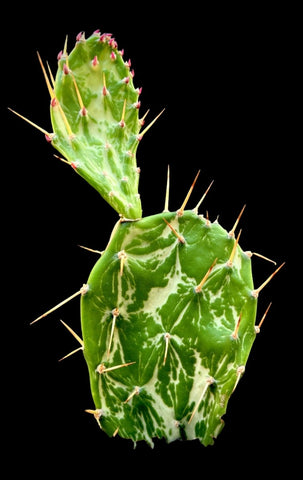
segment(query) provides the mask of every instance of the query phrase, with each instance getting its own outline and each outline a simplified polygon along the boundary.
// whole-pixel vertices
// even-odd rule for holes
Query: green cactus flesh
[[[111,436],[116,432],[121,436],[136,441],[145,439],[151,446],[153,437],[163,437],[170,442],[180,437],[190,439],[199,438],[204,445],[211,444],[223,426],[222,416],[225,412],[228,400],[243,372],[255,335],[256,296],[254,295],[250,256],[242,251],[233,235],[228,234],[217,222],[213,223],[192,211],[184,211],[181,215],[167,212],[145,218],[137,222],[119,224],[106,250],[91,272],[86,293],[81,298],[81,311],[84,354],[89,370],[92,393],[100,426]]]
[[[141,132],[144,119],[138,117],[140,90],[135,89],[129,61],[125,62],[113,36],[96,31],[86,40],[83,34],[78,35],[75,47],[68,56],[65,46],[58,58],[58,69],[55,79],[46,70],[40,60],[51,99],[52,134],[38,127],[76,172],[92,185],[120,216],[107,246],[81,290],[40,317],[36,321],[81,293],[81,323],[83,340],[78,337],[87,363],[94,406],[89,412],[94,414],[100,427],[109,435],[118,435],[136,442],[143,439],[153,446],[153,438],[164,438],[169,442],[178,439],[198,439],[205,445],[211,444],[222,428],[228,401],[242,375],[258,329],[255,325],[258,293],[279,268],[259,288],[254,290],[251,267],[251,253],[242,250],[234,233],[240,216],[229,233],[216,222],[211,222],[198,213],[198,207],[191,211],[185,210],[189,194],[178,212],[168,212],[168,189],[163,213],[143,218],[138,190],[139,172],[136,161],[136,148],[153,121]]]
[[[138,110],[140,106],[138,99],[140,90],[133,87],[133,75],[130,69],[130,62],[125,62],[117,48],[117,43],[109,34],[101,35],[96,33],[86,40],[80,36],[73,51],[68,56],[65,51],[59,55],[58,68],[53,92],[51,88],[51,119],[54,132],[50,139],[54,147],[64,155],[76,171],[96,189],[117,212],[127,218],[141,218],[141,203],[138,191],[139,171],[136,165],[136,151],[140,138],[139,132],[142,125],[138,117]]]

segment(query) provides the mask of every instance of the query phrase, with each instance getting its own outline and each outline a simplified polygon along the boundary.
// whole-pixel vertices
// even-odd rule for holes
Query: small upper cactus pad
[[[58,69],[53,88],[48,81],[51,98],[51,119],[54,133],[50,137],[53,146],[61,152],[77,172],[90,183],[121,216],[132,219],[141,218],[141,201],[138,193],[139,171],[136,162],[136,150],[141,137],[139,133],[143,122],[138,119],[140,89],[135,89],[133,83],[133,74],[130,61],[124,61],[122,52],[118,50],[117,43],[110,34],[101,34],[96,32],[86,40],[83,33],[78,35],[76,45],[68,56],[66,49],[58,55]]]

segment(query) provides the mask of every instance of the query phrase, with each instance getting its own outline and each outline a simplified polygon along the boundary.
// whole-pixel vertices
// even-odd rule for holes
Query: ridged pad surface
[[[181,217],[176,213],[164,213],[145,218],[139,221],[120,223],[114,232],[107,248],[93,269],[88,280],[88,292],[82,297],[81,311],[85,358],[89,369],[92,393],[96,408],[100,413],[99,424],[109,435],[118,434],[135,442],[143,439],[152,445],[154,437],[165,437],[169,442],[178,438],[199,439],[205,445],[211,444],[223,426],[222,416],[226,410],[228,400],[243,372],[255,335],[255,322],[257,299],[252,295],[253,287],[250,258],[237,244],[233,260],[229,263],[236,240],[216,222],[212,223],[191,211],[185,211]],[[185,241],[180,241],[167,224],[164,218]],[[206,274],[206,278],[200,292],[197,287]],[[116,365],[120,368],[105,371]]]
[[[139,89],[135,89],[133,83],[133,73],[130,68],[130,61],[123,61],[122,52],[118,51],[117,43],[110,34],[95,33],[87,39],[81,36],[70,54],[64,52],[60,55],[54,89],[54,97],[51,103],[51,117],[54,133],[52,145],[61,152],[81,176],[90,183],[117,212],[127,218],[140,218],[142,214],[140,198],[138,192],[139,173],[136,162],[136,150],[140,139],[138,135],[142,125],[138,118],[139,100]]]

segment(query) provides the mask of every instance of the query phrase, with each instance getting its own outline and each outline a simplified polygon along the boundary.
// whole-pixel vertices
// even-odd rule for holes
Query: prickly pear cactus
[[[135,441],[145,440],[152,446],[154,437],[164,438],[169,442],[178,439],[199,439],[203,445],[211,444],[222,428],[228,402],[245,370],[245,366],[259,327],[256,323],[257,302],[259,293],[281,266],[258,288],[254,288],[251,264],[251,253],[242,250],[235,232],[241,213],[230,232],[197,212],[200,204],[192,210],[185,210],[194,182],[180,210],[168,212],[168,192],[164,212],[142,219],[141,203],[138,191],[139,171],[136,160],[137,145],[153,122],[142,130],[145,118],[139,119],[140,91],[134,87],[130,61],[124,61],[123,56],[111,34],[101,34],[97,30],[87,40],[83,33],[79,34],[74,49],[68,55],[66,45],[58,57],[58,69],[55,79],[46,70],[39,56],[51,99],[50,106],[53,134],[39,128],[68,164],[95,188],[120,216],[105,250],[93,269],[87,281],[79,291],[37,319],[41,318],[76,296],[81,294],[81,338],[68,328],[78,340],[88,367],[94,407],[86,410],[95,417],[100,427],[110,436],[118,435]]]
[[[207,446],[222,428],[221,416],[225,413],[227,402],[242,373],[255,336],[256,297],[253,293],[250,258],[237,245],[237,241],[217,223],[212,224],[192,211],[184,211],[181,216],[176,212],[155,215],[133,223],[121,223],[104,254],[94,268],[88,281],[88,291],[82,298],[82,326],[85,357],[89,368],[92,392],[102,428],[111,436],[117,431],[122,436],[137,441],[145,438],[151,445],[153,437],[165,437],[169,442],[181,437],[191,439],[198,438]],[[116,365],[126,365],[118,369],[106,371]],[[164,220],[179,233],[177,237]]]

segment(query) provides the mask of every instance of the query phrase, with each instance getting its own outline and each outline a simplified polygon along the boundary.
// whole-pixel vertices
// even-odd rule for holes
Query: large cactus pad
[[[199,439],[205,445],[211,444],[223,426],[222,415],[226,412],[227,403],[242,374],[255,337],[255,322],[257,299],[253,289],[250,256],[241,250],[236,239],[217,223],[213,223],[192,211],[185,211],[180,214],[167,212],[142,219],[136,222],[119,223],[106,250],[91,272],[87,293],[83,295],[81,311],[84,352],[90,375],[91,388],[96,409],[94,413],[102,429],[110,435],[118,434],[135,442],[142,439],[153,445],[153,437],[165,438],[169,442],[178,438]]]

